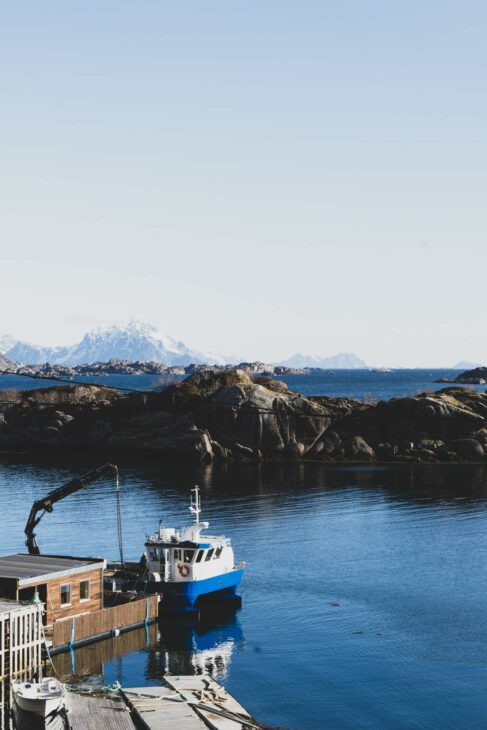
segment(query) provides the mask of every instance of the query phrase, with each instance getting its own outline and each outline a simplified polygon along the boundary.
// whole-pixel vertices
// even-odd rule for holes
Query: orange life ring
[[[184,577],[188,577],[190,572],[190,570],[188,566],[183,564],[179,564],[178,567],[178,569],[180,576]]]

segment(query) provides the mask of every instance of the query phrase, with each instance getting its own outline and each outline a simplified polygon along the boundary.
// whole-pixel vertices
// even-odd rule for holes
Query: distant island
[[[237,369],[252,375],[305,375],[310,373],[311,369],[276,366],[259,362],[243,362],[236,365],[206,365],[193,363],[185,366],[168,366],[155,361],[126,360],[114,358],[106,362],[98,362],[72,366],[46,363],[42,365],[20,365],[8,360],[0,355],[0,372],[6,371],[11,374],[24,375],[42,378],[73,378],[77,376],[137,375],[161,375],[165,376],[176,375],[187,375],[202,371],[219,372],[226,372]]]
[[[162,391],[121,394],[104,386],[80,385],[59,386],[23,391],[0,391],[0,450],[4,452],[61,452],[65,454],[89,451],[102,453],[106,459],[129,453],[168,459],[279,461],[299,460],[340,461],[462,462],[487,460],[487,395],[459,387],[450,387],[435,393],[427,392],[372,404],[349,398],[307,397],[292,391],[281,381],[240,370],[223,371],[201,370]]]

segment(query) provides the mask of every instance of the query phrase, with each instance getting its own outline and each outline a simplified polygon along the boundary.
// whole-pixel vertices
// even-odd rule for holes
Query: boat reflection
[[[211,617],[206,619],[203,613],[202,620],[196,625],[172,624],[160,625],[159,646],[149,651],[148,674],[153,680],[165,674],[183,675],[200,674],[208,674],[218,681],[224,680],[227,676],[235,648],[243,642],[243,636],[241,626],[234,612],[219,615],[219,620],[215,624],[215,616],[213,611]]]
[[[207,673],[219,681],[227,677],[234,650],[243,642],[242,630],[235,611],[213,612],[208,616],[202,615],[199,624],[162,623],[154,624],[53,657],[53,670],[58,678],[68,683],[99,684],[111,683],[116,680],[125,686],[138,686],[159,682],[164,674],[186,675]]]

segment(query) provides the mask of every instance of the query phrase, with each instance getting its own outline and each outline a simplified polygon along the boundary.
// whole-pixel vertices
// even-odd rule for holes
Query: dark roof
[[[26,604],[24,602],[23,604],[16,601],[0,598],[0,613],[10,612],[25,608]]]
[[[104,559],[94,558],[83,558],[64,556],[36,555],[26,554],[13,554],[15,555],[0,556],[0,578],[9,578],[23,580],[60,573],[81,572],[82,569],[98,566],[103,567],[104,563]]]

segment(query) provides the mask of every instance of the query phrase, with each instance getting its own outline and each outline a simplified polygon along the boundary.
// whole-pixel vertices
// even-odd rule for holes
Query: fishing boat
[[[20,710],[30,713],[42,718],[52,717],[61,712],[65,705],[65,689],[63,684],[56,679],[47,677],[38,682],[12,682],[12,693],[15,704]]]
[[[208,599],[225,601],[236,597],[236,591],[241,581],[245,566],[243,562],[236,565],[230,539],[223,536],[212,536],[201,533],[208,528],[209,522],[200,522],[201,502],[198,486],[191,489],[190,510],[194,517],[194,523],[180,529],[165,527],[160,522],[158,532],[152,536],[146,536],[144,557],[147,563],[147,592],[162,594],[164,607],[181,611],[192,611],[199,600]]]

